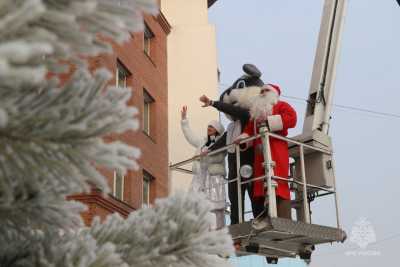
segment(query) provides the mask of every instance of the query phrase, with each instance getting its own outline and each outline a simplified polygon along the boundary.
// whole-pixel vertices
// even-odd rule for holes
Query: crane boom
[[[325,0],[322,16],[318,42],[314,63],[307,105],[302,134],[294,137],[294,139],[306,144],[332,151],[332,142],[329,134],[329,130],[333,101],[335,86],[336,67],[338,63],[341,38],[342,34],[346,7],[347,0]],[[297,176],[307,176],[307,182],[323,187],[336,189],[333,156],[306,149],[304,150],[306,165],[304,173]],[[301,154],[295,146],[289,145],[291,157],[295,160],[295,169],[302,170],[301,161]],[[304,207],[298,207],[298,220],[307,222],[310,218],[303,218],[304,211]],[[339,218],[337,194],[335,195],[337,218]],[[297,194],[298,199],[303,198],[302,194]],[[340,228],[339,219],[337,221],[338,228]]]
[[[304,121],[303,132],[304,135],[311,135],[313,131],[318,130],[325,134],[328,134],[334,94],[335,84],[336,65],[337,65],[344,19],[346,7],[346,0],[325,0],[322,17],[318,43],[314,64],[307,105],[306,114]]]

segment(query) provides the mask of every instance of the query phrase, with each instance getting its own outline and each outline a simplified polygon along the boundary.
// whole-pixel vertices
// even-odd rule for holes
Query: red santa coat
[[[267,117],[269,127],[270,131],[283,136],[288,136],[288,128],[292,128],[296,127],[297,117],[296,111],[287,103],[283,101],[278,101],[278,103],[273,106],[272,115]],[[285,141],[270,137],[270,144],[272,160],[275,162],[274,175],[286,178],[288,177],[289,167],[289,160],[288,145],[286,141]],[[262,149],[262,143],[261,138],[252,141],[255,148],[254,177],[259,177],[265,175],[265,172],[263,164],[264,160]],[[262,199],[265,197],[264,186],[264,180],[258,180],[253,182],[253,199]],[[276,192],[276,195],[284,199],[290,199],[290,193],[288,183],[284,181],[277,181],[278,185]],[[246,126],[243,132],[246,135],[251,136],[255,135],[255,129],[254,125],[255,121],[251,120]],[[257,135],[259,132],[259,127],[256,127]]]

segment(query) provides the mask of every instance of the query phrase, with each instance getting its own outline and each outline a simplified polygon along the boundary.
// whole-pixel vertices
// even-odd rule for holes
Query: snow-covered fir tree
[[[112,76],[107,70],[101,69],[91,73],[87,70],[83,58],[111,51],[111,46],[99,40],[98,35],[107,36],[121,43],[127,39],[130,31],[140,31],[143,26],[142,13],[157,14],[155,1],[144,0],[0,0],[0,266],[108,267],[109,266],[224,266],[228,263],[218,256],[232,252],[232,242],[226,230],[210,232],[209,207],[201,196],[181,194],[156,202],[153,208],[146,208],[133,213],[126,219],[116,215],[109,216],[104,223],[96,219],[90,227],[84,227],[79,214],[85,209],[82,204],[66,200],[66,196],[84,192],[94,185],[106,194],[109,190],[105,179],[97,170],[97,165],[124,172],[138,167],[136,160],[141,154],[137,149],[120,142],[104,143],[102,137],[113,132],[119,133],[138,128],[137,109],[125,105],[130,96],[130,91],[106,85]],[[66,71],[72,63],[78,68],[67,82],[60,84],[56,74]]]

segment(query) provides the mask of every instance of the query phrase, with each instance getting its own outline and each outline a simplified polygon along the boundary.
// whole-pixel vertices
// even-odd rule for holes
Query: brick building
[[[167,36],[170,31],[170,26],[162,13],[157,16],[145,16],[145,32],[132,34],[131,39],[122,45],[117,45],[111,41],[115,54],[98,56],[89,60],[89,66],[93,69],[105,67],[114,73],[114,83],[118,86],[129,86],[133,92],[132,97],[128,104],[138,108],[141,127],[137,132],[126,132],[120,135],[114,135],[106,137],[106,141],[120,140],[128,144],[139,148],[142,153],[139,163],[141,167],[139,171],[129,171],[124,177],[115,171],[102,169],[100,171],[107,177],[112,192],[108,197],[103,197],[102,193],[95,189],[90,193],[70,197],[88,205],[88,210],[82,215],[85,222],[88,225],[94,216],[99,216],[103,218],[109,214],[117,212],[124,216],[128,215],[132,211],[154,202],[155,198],[168,196],[169,191],[168,168],[168,101],[167,72]]]

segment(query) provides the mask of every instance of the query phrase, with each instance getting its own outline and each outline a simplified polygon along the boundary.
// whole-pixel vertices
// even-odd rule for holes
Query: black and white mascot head
[[[265,84],[261,79],[262,74],[260,70],[255,66],[251,64],[243,64],[243,70],[245,74],[239,78],[228,88],[224,91],[220,97],[220,101],[225,103],[230,104],[251,110],[253,100],[260,95],[261,88]],[[237,119],[227,114],[226,115],[229,119],[233,121]]]

